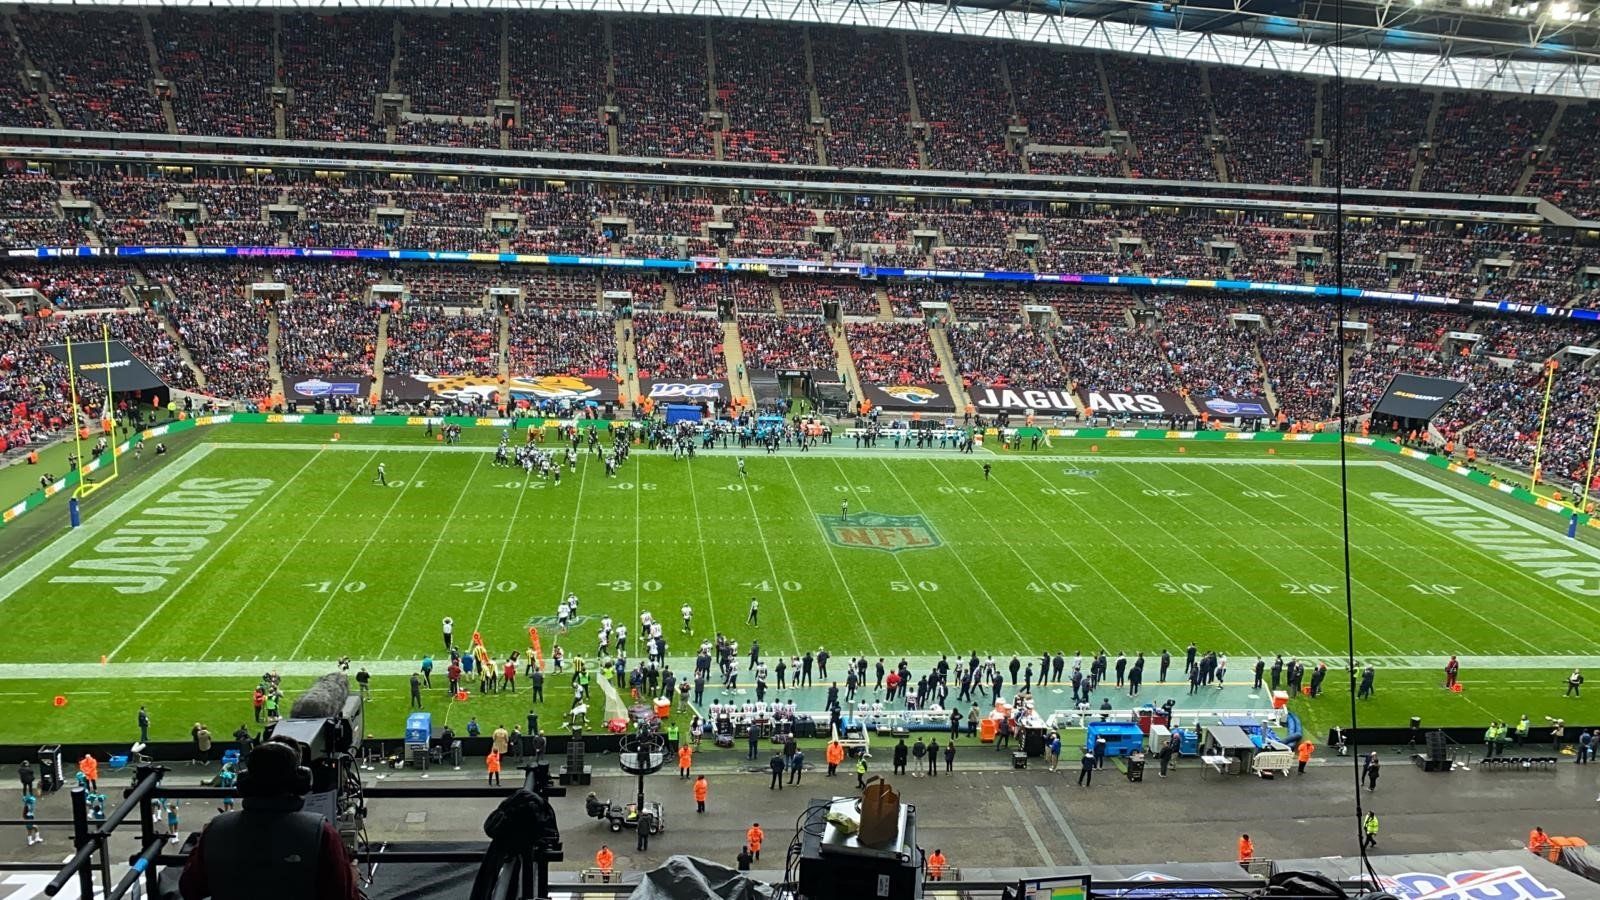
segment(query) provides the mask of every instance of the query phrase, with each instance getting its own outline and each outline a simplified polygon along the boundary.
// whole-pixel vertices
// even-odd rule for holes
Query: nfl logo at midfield
[[[925,518],[919,515],[890,515],[867,512],[845,515],[819,515],[818,519],[830,544],[855,549],[871,549],[892,552],[934,548],[942,545],[942,540]]]

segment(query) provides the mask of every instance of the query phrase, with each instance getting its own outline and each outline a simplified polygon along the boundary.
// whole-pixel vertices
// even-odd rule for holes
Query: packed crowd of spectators
[[[21,79],[22,64],[17,45],[7,30],[0,29],[0,110],[3,110],[7,121],[17,127],[47,128],[51,126],[48,114],[36,91],[30,89]]]
[[[875,291],[869,287],[836,280],[818,280],[790,278],[778,282],[779,301],[785,314],[823,315],[826,310],[825,303],[838,303],[841,316],[876,317],[879,313],[879,303]]]
[[[1267,320],[1265,330],[1257,337],[1257,344],[1280,410],[1290,421],[1322,421],[1330,415],[1338,378],[1335,326],[1336,311],[1332,305],[1287,301],[1273,304],[1263,311]]]
[[[394,54],[393,19],[389,16],[337,11],[285,11],[281,16],[282,81],[293,93],[286,121],[289,140],[382,142],[385,130],[377,123],[377,96],[389,90],[390,64]]]
[[[498,96],[500,69],[500,21],[498,16],[452,13],[438,14],[410,14],[400,16],[399,62],[394,71],[394,81],[400,92],[410,96],[410,112],[419,114],[484,117],[489,116],[489,101]]]
[[[828,119],[829,131],[826,142],[828,164],[838,167],[919,168],[918,150],[909,130],[909,99],[900,61],[901,53],[896,34],[839,29],[811,28],[812,51],[817,93],[820,99],[822,115]]]
[[[723,347],[724,331],[715,316],[687,313],[645,312],[633,315],[632,324],[637,363],[637,374],[640,379],[677,379],[697,381],[725,380],[727,372]]]
[[[736,310],[750,312],[773,312],[772,286],[766,281],[736,278],[713,274],[694,278],[677,279],[673,283],[677,306],[681,310],[688,311],[717,312],[721,302],[731,303]]]
[[[1157,337],[1151,329],[1142,327],[1104,326],[1083,327],[1076,323],[1064,323],[1052,334],[1052,342],[1065,368],[1081,388],[1091,390],[1144,393],[1160,391],[1178,391],[1179,383]]]
[[[564,12],[556,15],[516,15],[509,17],[510,83],[511,98],[520,102],[520,117],[510,135],[510,145],[515,148],[590,154],[607,152],[608,143],[601,110],[607,101],[605,72],[609,64],[602,24],[597,17]]]
[[[205,392],[224,399],[261,399],[276,391],[269,378],[269,344],[270,306],[246,297],[247,285],[260,279],[258,270],[234,267],[227,264],[173,263],[145,270],[150,280],[165,285],[173,297],[165,309],[181,340],[207,381]]]
[[[1127,132],[1137,152],[1129,161],[1134,177],[1216,181],[1218,177],[1206,139],[1211,130],[1208,120],[1210,106],[1202,90],[1200,69],[1186,64],[1152,66],[1143,58],[1107,55],[1103,59],[1120,128]]]
[[[255,12],[207,10],[203,12],[164,10],[149,18],[163,76],[174,85],[172,106],[177,127],[181,133],[253,138],[276,138],[276,123],[270,91],[275,81],[273,31],[260,28],[260,18]]]
[[[16,321],[0,317],[0,443],[7,449],[45,441],[65,427],[70,418],[69,397],[65,366],[37,349],[50,341],[43,337],[48,320],[32,317],[22,317]],[[103,398],[103,391],[93,393],[95,403]],[[83,391],[79,394],[89,403],[90,391]]]
[[[1591,103],[1583,105],[1572,104],[1566,108],[1547,154],[1539,162],[1525,193],[1544,197],[1578,218],[1589,219],[1600,217],[1600,150],[1593,137],[1600,132],[1600,104]]]
[[[1556,107],[1553,101],[1499,95],[1450,93],[1443,95],[1432,137],[1432,148],[1421,181],[1421,190],[1470,193],[1513,194],[1525,167],[1532,159],[1533,146],[1540,144]]]
[[[11,15],[24,51],[51,82],[50,103],[67,129],[164,133],[169,131],[155,92],[148,48],[139,19],[125,12],[76,10],[61,12],[59,7],[22,7]]]
[[[1069,378],[1045,335],[1040,331],[1023,326],[994,322],[982,324],[963,323],[952,326],[946,333],[953,356],[965,386],[984,385],[1024,388],[1063,388],[1070,384]]]
[[[595,378],[612,376],[616,369],[617,354],[615,330],[612,318],[594,309],[525,305],[509,318],[508,349],[510,373],[515,377],[567,375]]]
[[[814,163],[816,159],[815,130],[812,125],[803,41],[794,40],[791,31],[778,26],[735,24],[718,25],[714,37],[717,107],[727,115],[728,123],[723,136],[723,159],[780,163]]]
[[[1027,127],[1029,144],[1076,147],[1105,147],[1110,126],[1103,92],[1085,89],[1086,85],[1098,86],[1099,76],[1093,55],[1064,52],[1035,45],[1006,44],[1003,50],[1021,123]],[[1119,159],[1108,155],[1062,154],[1039,154],[1029,157],[1030,172],[1105,177],[1122,177]]]
[[[124,289],[138,283],[138,271],[131,266],[115,264],[56,266],[27,269],[8,268],[0,271],[0,275],[12,288],[36,290],[56,310],[117,309],[135,305]]]
[[[314,294],[278,304],[278,357],[281,370],[286,374],[313,374],[372,375],[379,313],[384,308],[382,304],[362,300],[358,291],[355,299]]]
[[[591,270],[536,269],[521,276],[524,305],[541,307],[562,306],[595,308],[599,275]]]
[[[859,378],[865,384],[933,384],[943,377],[927,328],[921,323],[899,322],[848,322],[846,326],[846,335]]]
[[[782,317],[771,315],[739,315],[738,324],[745,366],[749,369],[784,370],[788,369],[834,371],[838,365],[831,331],[821,318],[787,313]]]
[[[1175,373],[1190,394],[1202,398],[1222,396],[1237,398],[1256,398],[1264,396],[1262,371],[1256,355],[1255,334],[1246,326],[1231,319],[1232,305],[1222,300],[1176,295],[1151,295],[1142,298],[1144,304],[1158,314],[1158,338]]]
[[[1236,183],[1309,185],[1311,181],[1310,141],[1313,135],[1317,85],[1310,80],[1278,73],[1257,73],[1243,70],[1218,73],[1211,79],[1212,97],[1219,131],[1229,140],[1224,154],[1229,180]]]
[[[1423,124],[1427,121],[1433,101],[1432,95],[1419,90],[1353,83],[1343,87],[1343,113],[1336,104],[1324,103],[1323,134],[1331,140],[1337,129],[1342,139],[1343,180],[1347,186],[1397,191],[1408,190],[1412,181]],[[1324,184],[1332,184],[1332,173],[1324,173]]]
[[[1010,102],[1002,75],[1003,45],[993,41],[960,42],[933,36],[910,36],[906,38],[910,69],[921,116],[928,126],[924,143],[929,168],[963,171],[1014,171],[1019,167],[1016,155],[1008,151],[1005,132],[1010,120]]]
[[[711,157],[713,142],[705,118],[708,100],[706,73],[707,50],[703,23],[697,20],[653,19],[646,21],[620,20],[612,23],[615,104],[620,107],[623,120],[619,129],[619,150],[625,155],[661,157]]]
[[[398,313],[391,315],[388,324],[385,372],[398,374],[440,376],[462,375],[495,376],[499,374],[499,319],[495,314],[479,309],[448,309],[444,307],[409,304]]]

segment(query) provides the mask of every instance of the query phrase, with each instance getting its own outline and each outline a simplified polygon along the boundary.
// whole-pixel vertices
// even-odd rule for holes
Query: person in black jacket
[[[771,780],[769,784],[769,790],[775,789],[782,790],[783,784],[783,777],[785,770],[785,759],[781,754],[775,753],[769,761],[769,768],[771,776]]]
[[[895,774],[905,774],[909,751],[903,739],[901,739],[894,748],[893,755],[893,770]]]
[[[737,857],[737,867],[738,871],[750,871],[753,858],[748,845],[743,845]]]

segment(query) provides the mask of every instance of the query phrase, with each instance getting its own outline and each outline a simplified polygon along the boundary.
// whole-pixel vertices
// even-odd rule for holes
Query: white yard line
[[[155,472],[90,516],[80,527],[71,530],[29,556],[18,565],[0,576],[0,603],[19,589],[33,581],[47,569],[93,539],[155,493],[162,490],[204,458],[215,448],[209,444],[199,444]]]
[[[1195,550],[1192,544],[1173,532],[1158,520],[1145,513],[1140,506],[1129,501],[1115,491],[1106,491],[1109,494],[1152,526],[1168,536],[1187,553],[1200,561],[1245,594],[1252,598],[1267,611],[1304,637],[1314,645],[1321,646],[1321,642],[1307,632],[1287,616],[1281,613],[1257,593],[1224,570],[1205,555]],[[1334,655],[1333,650],[1324,647],[1323,655]],[[1205,605],[1204,598],[1196,599],[1197,605]],[[1139,478],[1139,483],[1149,486],[1147,482]],[[1247,644],[1247,649],[1256,650]]]
[[[506,531],[501,540],[495,564],[492,570],[490,579],[485,583],[484,598],[469,636],[481,632],[481,623],[493,594],[499,571],[510,543],[513,531],[519,517],[521,505],[529,491],[532,469],[526,469],[523,486],[519,491],[512,513],[507,522]],[[570,571],[572,547],[576,544],[577,525],[580,519],[579,513],[581,509],[583,484],[582,471],[580,469],[579,478],[577,506],[573,515],[574,525],[566,570]],[[564,573],[562,597],[565,597],[566,577]]]
[[[1204,493],[1232,506],[1266,533],[1272,533],[1272,526],[1255,515],[1242,505],[1208,488],[1200,482],[1183,475],[1179,471],[1178,475]],[[1280,567],[1265,556],[1242,544],[1234,542],[1234,546],[1249,554],[1290,582],[1299,582],[1302,578]],[[1389,641],[1358,618],[1356,624],[1377,642],[1386,646],[1391,653],[1402,653],[1401,648]],[[1335,565],[1308,548],[1302,548],[1302,552],[1335,572],[1342,588],[1344,572],[1342,565]],[[1315,597],[1343,618],[1345,611],[1342,604],[1335,604],[1328,595],[1309,593],[1305,596]],[[1388,602],[1403,614],[1416,617],[1381,594],[1362,584],[1376,598]],[[1291,507],[1284,506],[1298,517],[1317,527],[1321,525],[1301,515]],[[1254,487],[1224,474],[1225,477],[1244,488]],[[1424,620],[1418,619],[1424,625],[1431,628]],[[1354,582],[1360,584],[1359,579],[1351,578]]]
[[[482,463],[487,454],[479,457],[446,517],[439,533],[432,543],[422,567],[412,585],[400,609],[394,614],[391,626],[376,658],[382,659],[422,582],[429,572],[429,566],[450,527],[462,501],[468,493]]]
[[[1564,633],[1576,633],[1570,624],[1562,623],[1522,603],[1505,591],[1460,569],[1443,556],[1435,556],[1433,560],[1458,576],[1498,595],[1512,605],[1536,617],[1541,618]],[[1531,649],[1538,650],[1537,645],[1511,632],[1487,618],[1465,607],[1457,606],[1456,609],[1463,611],[1494,629]],[[1418,523],[1397,510],[1388,508],[1358,491],[1352,491],[1353,495],[1375,507],[1388,516],[1414,525]],[[1470,550],[1474,555],[1491,559],[1484,551],[1456,538],[1444,529],[1432,529],[1429,533],[1437,533],[1452,542]],[[1529,573],[1516,567],[1508,567],[1542,587],[1549,587]],[[1442,490],[1444,485],[1424,479],[1423,483]],[[1377,559],[1376,555],[1362,549],[1358,543],[1352,545],[1366,555]],[[1405,575],[1403,570],[1391,564],[1383,563],[1400,575]],[[1327,500],[1316,499],[1334,509],[1339,508]],[[1600,646],[1600,642],[1586,637],[1589,644]],[[1551,533],[1539,533],[1541,537],[1548,538],[1552,537]],[[1581,605],[1594,611],[1594,607],[1577,601]],[[1320,475],[1316,475],[1323,480],[1336,483]],[[1465,495],[1459,495],[1459,499],[1468,499]],[[1578,540],[1571,544],[1582,544]],[[1532,525],[1524,522],[1525,527]],[[1510,521],[1516,521],[1514,515]]]
[[[948,550],[950,556],[954,558],[985,599],[994,609],[999,617],[1016,639],[1018,648],[1028,649],[1028,642],[1013,624],[1011,618],[989,592],[983,583],[970,568],[957,548],[950,544],[945,544],[942,549]],[[919,514],[931,524],[931,520],[911,491],[907,489],[892,467],[884,460],[884,467],[901,491],[905,494]],[[1013,555],[1017,555],[1013,549]],[[938,467],[934,466],[937,472]]]
[[[316,630],[316,626],[339,597],[343,586],[359,563],[375,538],[379,535],[406,493],[414,483],[429,459],[425,458],[409,475],[386,511],[364,541],[361,548],[353,557],[349,565],[339,579],[333,583],[328,597],[314,618],[306,627],[301,637],[287,658],[298,658],[305,643]]]
[[[783,580],[776,569],[775,563],[765,539],[764,532],[753,498],[753,492],[747,484],[741,484],[740,492],[746,497],[752,519],[757,531],[757,538],[763,550],[773,582],[773,588],[785,618],[794,654],[802,650],[789,612],[783,588]],[[693,458],[687,460],[687,464],[693,465]]]
[[[356,477],[351,479],[340,489],[311,522],[310,526],[305,530],[279,559],[272,571],[259,581],[253,591],[242,603],[238,604],[235,612],[222,629],[219,630],[213,640],[197,658],[202,660],[206,658],[245,612],[251,606],[288,560],[294,557],[297,550],[316,529],[321,522],[344,495],[360,478]],[[362,471],[371,463],[371,457],[363,464]],[[376,456],[378,451],[374,449],[372,456]]]
[[[1452,646],[1459,639],[1446,633],[1403,605],[1397,602],[1354,577],[1352,572],[1352,581],[1361,584],[1372,596],[1382,600],[1405,616],[1415,621],[1444,640],[1444,647]],[[1362,546],[1360,542],[1352,540],[1351,545],[1352,549],[1400,577],[1396,584],[1402,584],[1408,576],[1405,571]],[[1340,531],[1303,514],[1287,504],[1274,499],[1274,502],[1293,512],[1308,523],[1324,531],[1341,543],[1344,537]],[[1532,649],[1537,649],[1534,645],[1471,611],[1458,607],[1497,631]],[[1310,498],[1336,512],[1340,508],[1335,504],[1307,491],[1300,491],[1298,495]],[[1298,490],[1296,486],[1273,473],[1274,477],[1289,490]],[[1338,485],[1320,475],[1313,475],[1322,480]],[[1460,574],[1452,565],[1448,567]],[[1342,564],[1339,569],[1342,578]]]
[[[839,563],[832,544],[827,539],[812,507],[805,497],[804,489],[787,457],[784,463],[807,509],[807,514],[817,531],[820,540],[835,570],[837,576],[855,612],[872,655],[877,656],[881,655],[875,642],[873,630],[867,625],[862,609],[849,581]]]
[[[268,497],[264,500],[225,538],[214,547],[203,562],[194,563],[187,576],[142,620],[138,626],[128,633],[106,657],[108,661],[113,660],[174,598],[180,594],[197,575],[224,549],[240,534],[244,532],[260,513],[273,505],[277,498],[305,471],[321,456],[318,452],[310,457],[290,478],[286,480]]]
[[[890,554],[906,579],[906,583],[922,604],[928,616],[928,620],[934,623],[940,634],[944,645],[954,652],[957,646],[951,639],[943,627],[938,616],[934,613],[916,577],[912,575],[899,553],[890,551]],[[861,496],[852,480],[844,470],[838,460],[834,458],[834,464],[840,476],[841,481],[848,489],[850,494],[863,512],[867,509],[867,502]],[[833,546],[821,532],[821,524],[817,522],[818,532],[833,555]],[[804,492],[791,464],[790,471],[804,499]],[[816,522],[816,516],[813,511],[811,518]],[[806,507],[810,508],[809,500]]]
[[[1056,496],[1065,498],[1084,520],[1109,535],[1126,550],[1134,555],[1159,578],[1169,578],[1169,574],[1160,566],[1136,549],[1115,530],[1100,523],[1096,518],[1092,510],[1086,508],[1070,495],[1057,494]],[[1208,604],[1188,595],[1183,595],[1189,602],[1192,607],[1199,610],[1209,617],[1237,641],[1241,647],[1250,652],[1259,654],[1258,650],[1221,618],[1211,611]],[[1030,463],[1023,466],[1049,488],[1057,486]],[[1114,495],[1115,491],[1105,492]]]
[[[1145,621],[1155,633],[1159,635],[1175,648],[1182,646],[1144,612],[1140,606],[1099,568],[1073,546],[1072,542],[1063,536],[1048,519],[1040,515],[1031,503],[1026,502],[1013,491],[1002,478],[991,482],[1000,486],[1013,500],[1018,508],[1026,511],[1055,538],[1058,544],[1076,557],[1082,566],[1076,570],[1092,574],[1104,582],[1131,610]]]
[[[961,496],[977,517],[989,527],[990,531],[1006,545],[1007,549],[1037,581],[1041,588],[1052,596],[1066,613],[1072,618],[1087,637],[1097,646],[1104,646],[1100,639],[1076,613],[1061,595],[1051,587],[1050,580],[1041,575],[1000,531],[993,523],[991,518],[983,514],[969,496],[957,490],[956,493]],[[930,463],[930,467],[952,488],[957,487],[942,469]],[[969,576],[973,575],[968,568]],[[985,484],[993,484],[991,480]]]
[[[135,678],[179,680],[208,677],[259,677],[264,666],[260,660],[239,661],[107,663],[10,663],[0,664],[0,679],[22,681],[83,682]],[[1600,669],[1600,655],[1583,656],[1458,656],[1463,674],[1471,678],[1474,673],[1492,671],[1503,672],[1523,670],[1569,671],[1574,667]],[[1363,658],[1384,672],[1438,672],[1437,683],[1442,683],[1446,655],[1415,655],[1407,656],[1378,656]],[[330,672],[329,662],[301,660],[271,663],[271,667],[285,677],[319,676]],[[414,661],[376,660],[365,667],[375,676],[409,676],[416,668]],[[1561,685],[1557,680],[1504,680],[1498,677],[1487,683],[1493,686],[1517,684],[1547,684],[1553,690]],[[939,658],[937,654],[927,656],[907,655],[914,668],[932,667]],[[674,669],[692,670],[692,656],[668,659]],[[1285,657],[1315,658],[1315,652],[1284,653]],[[1432,680],[1410,680],[1392,683],[1427,684]]]
[[[691,498],[691,510],[695,523],[697,544],[702,566],[702,571],[706,592],[706,599],[711,628],[714,634],[719,633],[716,626],[714,593],[711,582],[702,526],[698,510],[698,503],[693,474],[693,466],[690,466],[688,472],[688,482]]]

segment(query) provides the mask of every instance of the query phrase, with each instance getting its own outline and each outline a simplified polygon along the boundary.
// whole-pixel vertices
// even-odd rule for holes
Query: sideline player
[[[683,623],[683,634],[689,634],[692,630],[692,619],[693,613],[692,606],[686,603],[681,607],[681,612]]]
[[[386,468],[384,462],[379,462],[377,466],[377,472],[373,482],[381,485],[387,487]]]
[[[745,460],[742,456],[737,459],[737,464],[738,472],[741,478],[746,478],[746,471]]]

